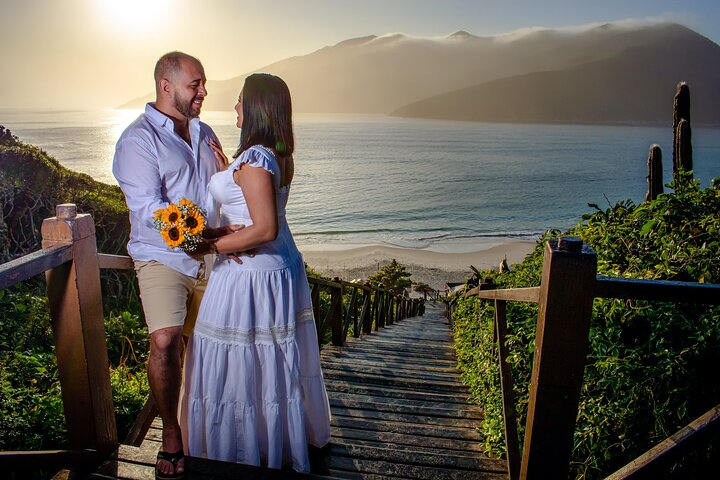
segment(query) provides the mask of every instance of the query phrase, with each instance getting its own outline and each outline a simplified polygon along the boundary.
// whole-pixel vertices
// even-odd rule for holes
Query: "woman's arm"
[[[278,233],[278,223],[275,192],[272,174],[263,168],[255,167],[246,164],[233,173],[234,180],[242,189],[253,224],[238,231],[219,238],[215,243],[215,250],[219,253],[243,252],[275,239]]]

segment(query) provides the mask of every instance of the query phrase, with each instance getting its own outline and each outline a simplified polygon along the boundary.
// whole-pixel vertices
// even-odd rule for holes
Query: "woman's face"
[[[242,128],[243,121],[242,104],[242,95],[240,95],[237,104],[235,105],[235,109],[237,113],[237,120],[236,124],[237,128]]]

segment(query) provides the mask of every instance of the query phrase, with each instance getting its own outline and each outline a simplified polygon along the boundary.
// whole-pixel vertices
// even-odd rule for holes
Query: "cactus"
[[[674,99],[673,124],[673,175],[675,176],[679,170],[689,171],[692,170],[692,149],[690,119],[690,93],[689,86],[684,82],[680,82],[677,86],[676,93]]]
[[[648,166],[648,191],[645,200],[650,201],[656,199],[659,194],[663,193],[662,168],[662,152],[660,146],[654,143],[649,149]]]

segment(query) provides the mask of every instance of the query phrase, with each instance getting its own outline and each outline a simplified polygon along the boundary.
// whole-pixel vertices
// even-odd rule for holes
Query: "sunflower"
[[[176,227],[172,227],[170,228],[161,230],[162,237],[168,245],[173,248],[178,247],[182,244],[185,239],[183,233],[180,228]]]
[[[201,234],[205,227],[206,221],[204,217],[199,211],[195,209],[191,209],[184,218],[184,224],[186,231],[189,235],[197,235]]]
[[[185,206],[189,207],[193,207],[194,206],[193,202],[185,198],[183,198],[178,202],[178,206],[181,207],[185,207]]]
[[[181,217],[181,213],[179,209],[176,205],[171,203],[166,209],[162,210],[161,215],[161,221],[169,225],[172,225],[179,221]]]

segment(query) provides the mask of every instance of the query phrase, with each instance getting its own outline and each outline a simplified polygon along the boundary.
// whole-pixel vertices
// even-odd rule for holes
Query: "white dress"
[[[252,224],[241,188],[234,182],[233,174],[243,163],[265,169],[273,175],[277,203],[279,232],[276,239],[255,249],[255,257],[243,256],[241,265],[221,254],[217,258],[200,308],[196,325],[187,347],[181,415],[186,451],[193,456],[277,468],[287,465],[300,472],[309,472],[308,444],[321,447],[330,441],[330,410],[320,365],[319,350],[309,287],[302,257],[295,244],[285,218],[289,187],[280,188],[280,168],[271,151],[261,146],[254,146],[246,151],[225,170],[214,175],[209,184],[209,192],[221,206],[222,224]]]

